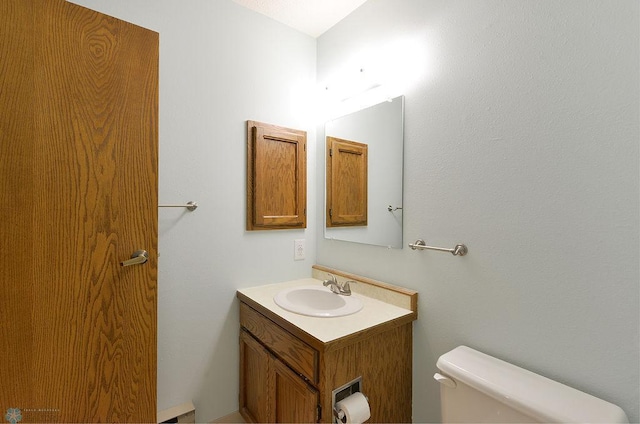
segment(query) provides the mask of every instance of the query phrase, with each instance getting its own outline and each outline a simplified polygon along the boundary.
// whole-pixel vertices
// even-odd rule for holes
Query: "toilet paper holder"
[[[333,415],[336,419],[338,423],[344,423],[347,421],[344,421],[345,417],[336,407],[337,403],[357,392],[362,393],[362,376],[359,377],[332,391],[332,405]],[[367,400],[368,402],[368,397],[363,394]]]

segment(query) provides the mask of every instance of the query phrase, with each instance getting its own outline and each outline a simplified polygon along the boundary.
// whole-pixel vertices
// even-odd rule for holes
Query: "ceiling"
[[[318,37],[365,2],[367,0],[232,0],[243,6],[260,13],[309,35],[313,37]]]

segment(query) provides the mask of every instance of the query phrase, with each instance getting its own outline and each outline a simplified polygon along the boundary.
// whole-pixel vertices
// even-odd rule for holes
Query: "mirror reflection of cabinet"
[[[363,143],[331,137],[327,137],[327,147],[326,188],[327,197],[326,202],[326,227],[354,226],[367,226],[367,188],[368,146]]]
[[[247,121],[247,221],[246,226],[247,230],[261,230],[299,228],[306,228],[306,132],[253,121]]]
[[[326,172],[325,213],[325,238],[395,248],[402,248],[403,225],[403,179],[404,97],[400,96],[332,120],[325,124],[325,140],[330,138],[355,141],[367,145],[367,173],[366,224],[344,225],[332,225],[329,213],[336,215],[335,206],[329,207],[331,203],[335,204],[331,187],[334,182],[330,183],[331,172]],[[354,208],[360,200],[356,194],[351,194],[349,206]],[[329,150],[327,149],[327,162],[329,159]]]

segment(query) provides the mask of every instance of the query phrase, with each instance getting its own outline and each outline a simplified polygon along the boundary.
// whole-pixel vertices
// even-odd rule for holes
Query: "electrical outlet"
[[[303,239],[297,239],[299,240],[294,240],[294,260],[301,260],[305,259],[305,240]]]

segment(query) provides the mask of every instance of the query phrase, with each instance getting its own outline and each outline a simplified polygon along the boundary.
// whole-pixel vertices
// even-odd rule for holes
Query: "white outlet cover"
[[[305,240],[303,239],[297,239],[299,240],[294,240],[294,260],[301,260],[305,259]]]

